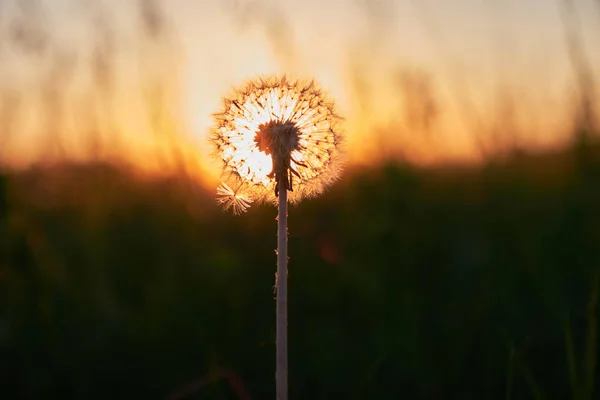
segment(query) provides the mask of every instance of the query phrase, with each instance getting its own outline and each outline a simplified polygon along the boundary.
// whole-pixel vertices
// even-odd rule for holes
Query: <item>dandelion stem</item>
[[[277,293],[276,298],[276,400],[288,400],[288,367],[287,334],[287,226],[287,195],[286,180],[282,178],[279,182],[278,229],[277,270],[276,289]]]

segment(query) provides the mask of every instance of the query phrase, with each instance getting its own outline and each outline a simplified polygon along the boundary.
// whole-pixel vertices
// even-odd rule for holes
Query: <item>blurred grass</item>
[[[301,203],[290,210],[290,382],[293,399],[372,399],[593,398],[596,351],[597,286],[591,285],[600,265],[600,189],[598,148],[589,148],[584,158],[574,150],[538,155],[521,155],[480,168],[423,169],[393,164],[351,171],[323,197]],[[187,383],[224,369],[238,377],[254,399],[273,398],[275,231],[275,208],[257,205],[241,218],[220,212],[211,192],[180,177],[143,181],[128,171],[104,164],[85,165],[65,164],[4,175],[1,182],[0,339],[0,394],[7,399],[44,399],[166,398]],[[225,380],[202,387],[188,398],[217,399],[236,398]],[[506,379],[514,364],[510,386]]]

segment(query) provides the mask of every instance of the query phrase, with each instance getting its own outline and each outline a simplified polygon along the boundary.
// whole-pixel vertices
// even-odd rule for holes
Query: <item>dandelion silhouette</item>
[[[342,136],[338,126],[340,118],[335,112],[333,102],[329,101],[314,81],[293,81],[286,78],[271,77],[250,81],[244,86],[234,91],[233,95],[224,99],[222,110],[215,115],[216,124],[210,137],[217,158],[223,162],[222,184],[217,188],[217,202],[226,210],[232,207],[234,214],[244,213],[253,201],[278,202],[278,239],[276,285],[277,296],[276,309],[276,399],[287,400],[288,389],[287,376],[288,367],[287,349],[287,203],[318,194],[337,178],[340,166],[340,143]]]

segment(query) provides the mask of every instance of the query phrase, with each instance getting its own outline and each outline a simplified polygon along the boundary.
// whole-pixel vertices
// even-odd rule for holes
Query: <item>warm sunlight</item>
[[[600,0],[0,0],[0,399],[89,400],[122,399],[356,399],[600,399]]]
[[[337,0],[322,6],[311,0],[295,6],[288,2],[274,4],[266,0],[232,2],[173,0],[168,7],[159,1],[122,4],[112,0],[97,1],[92,8],[70,0],[40,1],[35,12],[10,1],[2,4],[2,56],[0,94],[0,157],[5,164],[24,167],[42,161],[97,159],[129,163],[153,171],[166,171],[184,164],[202,175],[199,179],[217,180],[219,168],[211,162],[206,138],[212,128],[211,114],[219,107],[220,98],[236,84],[255,76],[275,74],[315,78],[335,100],[340,114],[344,115],[345,151],[349,164],[370,164],[391,159],[401,159],[420,164],[473,161],[516,147],[534,149],[559,145],[568,140],[581,99],[565,42],[565,26],[560,7],[549,7],[536,0],[525,3],[511,1],[493,6],[464,1],[432,8],[424,2],[356,2]],[[594,66],[600,55],[590,41],[600,34],[593,9],[580,5],[581,51]],[[249,166],[253,181],[262,181],[271,169],[269,158],[255,149],[248,148],[236,154],[235,162]],[[237,122],[243,144],[251,141],[263,115],[249,108],[254,119],[250,127]],[[304,163],[308,154],[294,154],[295,160]]]

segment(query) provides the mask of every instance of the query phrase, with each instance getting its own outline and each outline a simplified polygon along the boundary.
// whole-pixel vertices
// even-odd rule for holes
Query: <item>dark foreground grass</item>
[[[600,180],[597,157],[567,152],[552,155],[519,157],[480,168],[422,170],[396,164],[351,172],[323,197],[301,203],[290,212],[290,280],[289,295],[290,397],[294,399],[463,399],[588,398],[599,375],[595,372],[598,271],[600,264]],[[275,209],[267,206],[254,207],[242,218],[220,213],[211,193],[183,178],[140,180],[124,170],[104,165],[64,165],[5,174],[0,181],[0,397],[6,399],[163,399],[169,396],[194,399],[274,398],[274,337]]]

